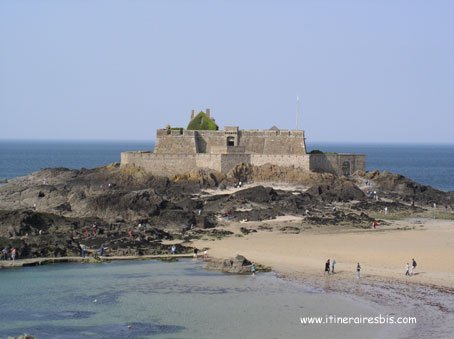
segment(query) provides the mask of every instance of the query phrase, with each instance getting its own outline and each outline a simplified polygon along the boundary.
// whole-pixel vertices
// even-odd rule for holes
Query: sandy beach
[[[446,337],[453,331],[454,311],[454,226],[453,221],[445,220],[414,218],[396,221],[389,221],[389,225],[375,229],[358,229],[342,227],[311,227],[292,217],[286,216],[275,220],[263,222],[246,222],[229,225],[228,229],[237,234],[218,240],[201,239],[193,244],[199,247],[208,247],[210,256],[216,258],[226,258],[241,254],[253,261],[268,266],[284,278],[307,283],[327,293],[333,292],[390,307],[397,314],[418,317],[418,325],[414,332],[421,338]],[[335,274],[324,276],[324,264],[328,258],[336,260]],[[405,276],[405,264],[410,263],[413,257],[418,263],[414,276]],[[362,268],[360,280],[355,278],[356,262],[360,262]],[[240,227],[258,231],[241,236]],[[281,231],[287,229],[296,233],[291,234]]]
[[[329,258],[336,260],[336,278],[354,279],[356,263],[360,262],[362,269],[362,279],[389,279],[407,283],[409,282],[449,288],[454,285],[454,222],[450,220],[422,219],[409,219],[398,221],[392,221],[390,225],[371,230],[340,228],[306,228],[299,218],[283,217],[275,220],[263,222],[273,230],[260,231],[241,236],[233,236],[218,240],[201,240],[194,243],[198,248],[209,247],[210,256],[221,258],[231,257],[239,253],[254,261],[270,266],[275,270],[286,275],[306,277],[323,277],[324,262]],[[254,230],[262,224],[256,222],[235,223],[227,228],[239,235],[241,227]],[[405,264],[410,263],[414,257],[418,264],[413,276],[405,276]],[[294,227],[302,230],[297,234],[282,233],[281,227]]]

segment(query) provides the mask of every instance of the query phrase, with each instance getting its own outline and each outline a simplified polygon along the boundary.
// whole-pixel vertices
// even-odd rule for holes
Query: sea
[[[0,140],[0,181],[29,174],[40,169],[51,167],[84,168],[92,168],[120,161],[120,155],[121,151],[140,150],[152,150],[154,146],[153,141],[24,141]],[[308,151],[316,149],[326,152],[353,153],[366,154],[366,169],[371,171],[376,169],[382,171],[386,170],[395,173],[399,173],[416,181],[444,191],[454,191],[454,145],[418,144],[369,144],[353,143],[349,144],[337,143],[307,143]]]
[[[0,338],[27,333],[39,338],[54,339],[97,338],[312,338],[394,338],[397,332],[414,330],[413,325],[393,327],[378,324],[357,326],[351,325],[302,325],[301,317],[316,317],[325,320],[328,315],[340,317],[375,317],[388,314],[396,314],[396,309],[358,301],[351,297],[330,293],[283,279],[272,273],[260,273],[256,275],[231,275],[205,270],[201,261],[187,259],[176,262],[144,261],[116,262],[95,264],[63,264],[0,270],[1,287],[0,292]]]
[[[316,317],[326,322],[329,315],[341,317],[374,317],[387,314],[400,315],[395,308],[374,304],[354,296],[333,293],[298,282],[289,281],[272,272],[255,275],[232,275],[204,270],[202,261],[185,259],[177,262],[143,261],[131,261],[94,264],[61,264],[0,270],[0,338],[28,333],[40,338],[275,338],[387,338],[409,337],[417,329],[411,325],[395,327],[377,325],[302,324],[301,318]],[[120,151],[135,150],[153,150],[153,142],[130,141],[0,141],[0,180],[22,176],[48,167],[91,168],[120,161]],[[380,169],[402,174],[417,181],[445,191],[454,191],[454,145],[380,145],[315,143],[308,145],[309,150],[318,149],[326,152],[365,153],[368,170]]]

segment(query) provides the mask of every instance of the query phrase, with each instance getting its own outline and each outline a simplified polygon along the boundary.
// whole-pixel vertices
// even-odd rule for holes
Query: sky
[[[278,1],[104,0],[4,1],[0,1],[0,139],[75,139],[154,140],[156,129],[167,126],[187,127],[192,108],[200,111],[209,107],[219,126],[239,126],[244,129],[267,129],[274,125],[284,129],[296,129],[297,95],[300,99],[301,114],[299,128],[304,129],[308,140],[318,142],[454,143],[454,1],[323,1]]]

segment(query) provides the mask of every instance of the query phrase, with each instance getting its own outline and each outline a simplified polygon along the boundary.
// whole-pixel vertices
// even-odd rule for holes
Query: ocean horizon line
[[[70,138],[66,139],[50,138],[0,138],[1,143],[17,142],[20,143],[32,142],[45,143],[114,143],[155,143],[156,139],[93,139],[89,138],[83,139],[76,139]],[[374,146],[380,145],[389,146],[401,146],[399,145],[408,146],[454,146],[454,142],[412,142],[390,141],[377,142],[373,141],[336,141],[315,140],[311,141],[306,141],[306,145],[316,145],[320,144],[329,145],[351,145]]]

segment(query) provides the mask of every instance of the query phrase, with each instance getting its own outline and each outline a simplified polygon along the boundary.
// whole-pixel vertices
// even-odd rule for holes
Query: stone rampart
[[[226,173],[238,164],[247,163],[257,166],[272,164],[280,166],[292,166],[307,171],[325,172],[337,175],[349,175],[358,170],[365,170],[365,156],[356,154],[306,154],[304,132],[299,130],[294,131],[274,129],[266,130],[241,130],[237,127],[233,126],[220,131],[207,131],[176,129],[161,129],[157,131],[156,145],[154,152],[122,152],[121,157],[121,164],[133,164],[142,167],[153,174],[171,176],[204,168]]]
[[[121,152],[121,164],[132,164],[143,168],[147,171],[155,175],[171,176],[188,172],[192,170],[196,169],[196,154],[191,154],[187,155],[183,154],[160,154],[148,152]]]
[[[225,147],[238,147],[231,153],[239,153],[239,151],[244,149],[243,153],[260,154],[285,154],[302,155],[306,154],[304,131],[273,130],[240,130],[230,127],[223,131],[208,131],[170,130],[162,129],[157,131],[157,136],[155,149],[154,153],[169,154],[176,154],[217,153],[222,154]],[[229,138],[233,144],[229,146]]]
[[[221,156],[221,172],[223,173],[227,173],[237,165],[242,164],[247,164],[251,163],[251,155],[249,154],[224,154],[222,155]]]
[[[257,166],[268,164],[272,164],[280,166],[292,166],[296,168],[300,168],[309,171],[310,155],[269,155],[251,154],[251,164]]]
[[[222,167],[221,164],[221,155],[219,154],[198,154],[196,157],[196,164],[197,168],[201,168],[212,169],[221,172]],[[190,170],[192,169],[186,169],[188,170],[186,171]]]
[[[197,152],[195,140],[195,131],[177,130],[158,130],[157,133],[156,143],[154,153],[167,154],[196,154]]]
[[[310,164],[309,168],[311,171],[332,173],[338,175],[348,175],[352,174],[358,170],[365,170],[365,155],[359,154],[310,154]]]

